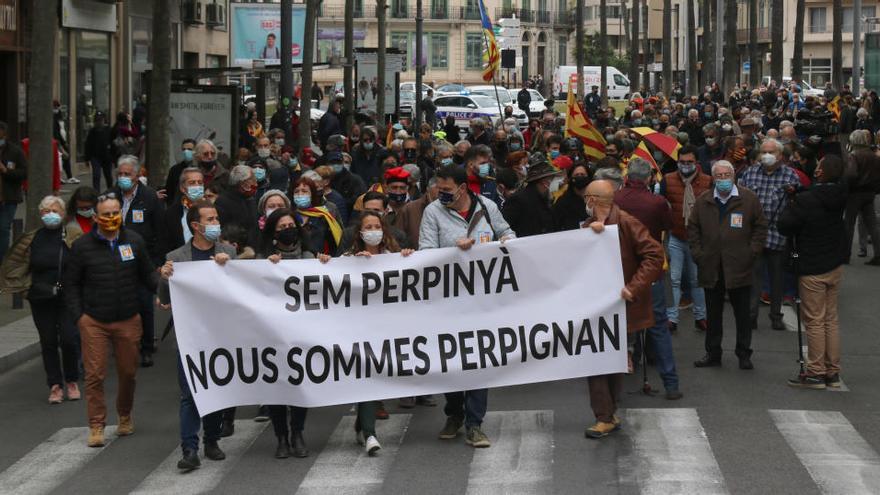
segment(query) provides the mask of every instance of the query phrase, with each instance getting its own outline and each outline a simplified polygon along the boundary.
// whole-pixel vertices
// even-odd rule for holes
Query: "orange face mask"
[[[105,231],[110,232],[115,232],[119,230],[122,224],[122,219],[121,214],[115,214],[114,216],[108,217],[101,216],[97,217],[96,221],[100,228]]]

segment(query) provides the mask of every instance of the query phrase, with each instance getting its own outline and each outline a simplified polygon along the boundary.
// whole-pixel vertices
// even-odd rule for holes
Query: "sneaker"
[[[695,321],[695,326],[696,330],[703,332],[707,332],[708,330],[708,324],[707,319],[701,319]]]
[[[89,430],[88,443],[88,447],[104,447],[104,426],[90,426]]]
[[[437,407],[437,402],[432,395],[427,395],[423,396],[416,397],[416,405],[427,407]]]
[[[381,448],[381,446],[376,437],[371,435],[372,436],[367,437],[365,441],[365,450],[368,455],[372,456],[376,454]]]
[[[220,433],[221,438],[231,437],[234,433],[234,429],[235,429],[233,420],[228,420],[224,419],[222,423],[221,434]]]
[[[694,362],[694,366],[699,368],[710,367],[714,367],[721,366],[721,361],[720,357],[714,357],[707,353],[703,358]]]
[[[259,406],[257,415],[253,418],[255,422],[265,422],[270,420],[269,412],[269,407],[264,405]]]
[[[665,395],[666,400],[679,400],[683,398],[683,394],[678,390],[668,390]]]
[[[804,374],[806,375],[799,375],[794,378],[788,380],[788,385],[797,388],[805,388],[821,390],[826,388],[826,383],[824,379],[820,377]]]
[[[133,422],[131,415],[126,416],[120,416],[118,425],[116,431],[117,436],[128,436],[134,433],[134,429]]]
[[[444,427],[441,431],[438,436],[439,439],[452,439],[456,438],[463,425],[463,419],[454,417],[447,417],[446,423]]]
[[[67,398],[72,401],[81,400],[81,393],[76,382],[68,382],[66,385]]]
[[[209,459],[217,461],[224,460],[226,457],[225,453],[219,448],[218,442],[214,441],[209,441],[211,442],[206,442],[204,446],[205,456]]]
[[[389,414],[384,407],[384,406],[385,405],[380,402],[380,404],[377,408],[375,414],[375,419],[380,420],[385,420],[389,419]]]
[[[398,407],[405,409],[410,409],[415,407],[416,405],[416,401],[414,397],[408,397],[404,398],[400,398]]]
[[[596,424],[590,427],[585,430],[585,437],[588,438],[596,439],[604,437],[620,428],[619,419],[617,424],[613,422],[609,423],[597,421]]]
[[[753,370],[754,368],[753,364],[749,357],[740,357],[739,360],[739,368],[742,370]]]
[[[686,310],[692,307],[693,303],[691,299],[686,297],[681,297],[679,305],[679,310]]]
[[[184,450],[181,458],[177,464],[178,469],[188,472],[199,468],[201,464],[200,465],[200,460],[197,452],[193,450]]]
[[[770,305],[771,300],[770,302],[769,294],[766,292],[762,292],[760,295],[760,302],[765,305]]]
[[[80,180],[75,177],[72,177],[66,181],[69,184],[80,184],[81,182]]]
[[[153,366],[155,364],[154,363],[151,352],[144,352],[143,354],[142,352],[141,362],[140,366],[143,368],[148,368]]]
[[[771,318],[771,328],[774,330],[786,330],[786,326],[785,325],[782,317],[778,317],[780,318]]]
[[[475,448],[487,448],[491,446],[491,444],[488,438],[482,431],[480,428],[475,426],[467,429],[466,442],[467,444],[472,446]]]
[[[792,296],[784,296],[783,299],[783,305],[788,306],[794,308],[796,307],[795,298]]]
[[[63,402],[63,391],[61,387],[57,385],[52,385],[48,399],[49,404],[59,404]]]
[[[841,387],[841,381],[840,377],[838,373],[834,373],[825,377],[825,383],[828,387],[837,388]]]

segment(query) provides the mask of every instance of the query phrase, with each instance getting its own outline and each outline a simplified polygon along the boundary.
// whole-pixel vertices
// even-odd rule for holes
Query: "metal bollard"
[[[16,240],[20,234],[21,236],[23,229],[23,223],[22,219],[14,219],[12,226],[12,238]],[[21,293],[14,293],[12,300],[12,309],[14,310],[23,309],[23,298]]]

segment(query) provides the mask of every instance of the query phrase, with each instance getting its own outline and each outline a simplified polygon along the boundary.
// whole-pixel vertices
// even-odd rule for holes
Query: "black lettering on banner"
[[[186,356],[187,368],[189,372],[191,388],[193,394],[197,393],[198,389],[196,386],[196,379],[203,389],[208,390],[208,383],[206,369],[206,362],[205,351],[199,351],[199,364],[197,365],[193,362],[192,358],[188,353]]]
[[[510,285],[513,291],[514,292],[518,292],[518,285],[512,263],[510,259],[509,255],[505,254],[501,259],[500,272],[495,293],[500,293],[504,288],[505,285]],[[501,250],[506,252],[506,247]]]
[[[259,374],[259,362],[258,349],[252,346],[251,351],[251,357],[252,369],[250,374],[246,373],[245,368],[244,350],[241,348],[236,348],[237,365],[239,378],[243,383],[248,384],[254,383],[257,379]]]
[[[507,327],[503,327],[498,329],[499,337],[499,349],[501,353],[501,362],[502,366],[507,366],[508,355],[514,352],[517,347],[517,337],[516,332],[514,329]]]
[[[325,348],[320,346],[315,346],[310,348],[306,355],[306,371],[310,381],[316,384],[323,383],[327,378],[329,374],[331,365],[329,354]],[[313,364],[315,355],[320,355],[323,363],[323,370],[319,373],[315,373],[315,367]]]
[[[439,268],[434,266],[429,266],[424,268],[423,293],[423,297],[426,301],[430,299],[429,293],[430,289],[438,286],[441,278],[441,272]]]
[[[530,345],[531,353],[534,358],[539,360],[547,358],[550,353],[550,343],[545,341],[541,345],[541,352],[538,352],[537,335],[538,332],[549,333],[549,329],[548,326],[542,323],[538,323],[531,328],[530,333]]]
[[[333,304],[337,305],[344,299],[344,307],[350,307],[351,289],[350,274],[345,274],[338,292],[334,291],[333,285],[331,279],[328,275],[323,275],[323,306],[326,310],[329,306],[329,300],[332,300]]]
[[[413,371],[405,366],[405,362],[409,361],[410,355],[409,353],[404,353],[402,348],[409,345],[410,343],[408,338],[398,338],[394,340],[394,345],[396,360],[398,366],[397,376],[413,376]]]
[[[466,331],[464,332],[459,332],[458,337],[460,352],[460,357],[462,364],[462,370],[473,370],[478,368],[477,364],[468,361],[468,355],[473,353],[474,347],[466,345],[465,341],[474,338],[474,331]]]
[[[419,346],[423,346],[427,345],[427,338],[424,336],[417,336],[413,341],[413,352],[416,358],[422,361],[423,365],[415,367],[415,373],[418,375],[426,375],[430,370],[430,356]]]
[[[385,304],[398,303],[398,296],[393,293],[397,287],[397,284],[392,281],[401,275],[399,271],[388,270],[383,272],[383,303]]]
[[[446,263],[443,267],[443,298],[450,298],[450,265]]]
[[[494,356],[495,338],[494,333],[487,329],[477,330],[477,345],[479,352],[480,368],[486,369],[486,357],[491,361],[493,367],[498,367],[499,365],[495,355]]]
[[[368,272],[364,272],[362,275],[362,305],[367,307],[370,294],[378,292],[381,287],[381,279],[376,273]],[[373,282],[372,287],[370,282]]]
[[[264,382],[272,384],[276,382],[278,377],[278,368],[273,359],[269,358],[271,355],[274,359],[276,352],[275,348],[267,347],[262,350],[261,357],[263,367],[271,371],[271,375],[263,374],[262,379]]]
[[[518,327],[519,333],[520,346],[521,358],[521,362],[526,362],[528,354],[528,348],[526,342],[525,328],[522,324]]]
[[[585,318],[582,322],[579,335],[576,354],[580,355],[583,348],[587,346],[591,348],[592,353],[596,353],[597,350],[592,331],[590,320]]]
[[[613,316],[613,331],[609,326],[604,317],[600,316],[599,319],[599,348],[600,352],[604,352],[605,348],[605,341],[606,335],[615,351],[620,351],[620,341],[619,316],[615,313]]]
[[[296,288],[300,284],[300,279],[295,276],[289,276],[284,283],[284,290],[287,295],[294,299],[294,304],[286,303],[285,307],[288,311],[295,312],[299,310],[301,302],[300,295]]]
[[[559,347],[561,344],[568,356],[573,355],[573,334],[574,330],[573,325],[573,321],[569,320],[568,323],[567,332],[556,322],[552,322],[553,336],[553,348],[552,355],[554,358],[558,357],[559,351]]]
[[[419,281],[419,271],[414,269],[404,269],[402,273],[401,298],[401,302],[408,302],[408,294],[413,301],[420,301],[421,299],[417,289]]]
[[[345,361],[345,355],[341,348],[338,344],[334,344],[333,350],[334,381],[339,381],[340,376],[350,376],[352,371],[355,370],[355,378],[360,379],[362,375],[362,358],[360,350],[360,344],[356,341],[352,346],[349,360]],[[340,374],[340,367],[342,372]]]
[[[303,289],[305,306],[306,311],[317,310],[321,308],[320,304],[311,302],[312,301],[312,297],[317,295],[318,291],[313,285],[319,282],[320,278],[316,275],[309,275],[304,278],[304,291]]]
[[[481,275],[483,279],[484,285],[484,294],[491,294],[491,277],[498,258],[492,258],[487,268],[485,265],[483,260],[477,260],[477,266]]]
[[[216,385],[224,386],[230,383],[235,373],[235,365],[233,356],[228,350],[221,348],[217,348],[211,355],[209,362],[209,372],[212,380]],[[217,373],[217,362],[220,357],[224,358],[226,360],[227,368],[227,374],[221,377]]]
[[[469,295],[474,295],[474,261],[469,261],[467,274],[461,265],[457,263],[454,266],[454,278],[453,293],[454,297],[459,297],[459,289],[463,287]]]
[[[294,375],[289,375],[287,379],[290,384],[297,386],[301,384],[304,378],[304,370],[301,364],[296,361],[293,357],[302,355],[302,349],[298,347],[292,347],[287,354],[287,362],[289,367],[294,373]]]
[[[438,334],[438,346],[441,363],[441,372],[446,373],[448,369],[448,361],[456,356],[457,350],[457,346],[455,338],[452,334]],[[446,348],[448,344],[449,348]]]
[[[377,358],[369,342],[364,342],[365,368],[365,377],[369,378],[371,375],[371,364],[376,372],[377,376],[382,374],[387,362],[389,377],[393,376],[394,368],[392,359],[390,342],[387,340],[383,340],[382,349],[380,354],[381,359],[377,361]]]

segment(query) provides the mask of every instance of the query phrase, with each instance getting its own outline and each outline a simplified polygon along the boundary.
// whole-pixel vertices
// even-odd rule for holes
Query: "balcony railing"
[[[534,23],[557,26],[561,28],[567,28],[574,25],[574,12],[556,12],[504,7],[494,9],[495,19],[516,17],[525,23]],[[422,16],[427,20],[456,20],[477,21],[481,19],[479,8],[472,5],[454,5],[450,2],[426,2],[423,7]],[[393,5],[389,2],[386,12],[387,20],[415,19],[416,15],[415,1]],[[318,18],[333,19],[344,19],[345,12],[344,5],[333,5],[321,4],[318,14]],[[375,3],[367,0],[354,6],[354,19],[376,19]]]
[[[478,7],[474,6],[459,6],[459,18],[465,20],[481,20],[480,12]]]
[[[567,27],[575,25],[574,16],[571,12],[565,11],[563,12],[555,12],[554,25],[560,27]]]
[[[756,30],[757,34],[757,43],[765,43],[770,42],[770,27],[765,27],[763,28],[759,28]],[[749,43],[750,29],[737,29],[737,43],[740,44]]]
[[[547,25],[551,24],[551,20],[552,16],[550,11],[543,11],[539,10],[535,11],[536,19],[537,24],[547,24]]]

